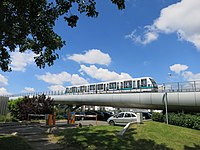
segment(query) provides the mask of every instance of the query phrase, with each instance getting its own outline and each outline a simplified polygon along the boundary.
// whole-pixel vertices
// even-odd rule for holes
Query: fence
[[[7,112],[8,103],[9,97],[6,97],[0,96],[0,115],[5,115]]]
[[[18,97],[29,96],[34,96],[41,95],[43,94],[48,96],[55,95],[74,95],[91,94],[106,94],[119,93],[136,92],[141,92],[140,89],[136,90],[129,89],[131,90],[118,90],[100,91],[96,91],[80,92],[82,91],[74,92],[68,92],[67,94],[65,90],[61,91],[49,91],[41,92],[25,93],[10,95],[5,95],[8,97],[12,97],[14,100],[15,98],[13,97],[20,98]],[[198,81],[190,81],[180,82],[162,83],[158,84],[158,92],[200,92],[200,80],[196,80]]]

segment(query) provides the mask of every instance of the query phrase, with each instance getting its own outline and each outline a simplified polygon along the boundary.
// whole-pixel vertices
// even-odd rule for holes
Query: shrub
[[[61,120],[66,118],[62,115],[58,115],[57,114],[56,119]]]
[[[153,121],[163,122],[164,120],[164,118],[162,117],[164,117],[162,113],[154,112],[153,111],[152,117],[151,117]]]
[[[200,130],[200,118],[199,114],[197,115],[186,114],[180,113],[169,113],[168,116],[168,123],[173,125],[185,127],[195,129]],[[163,122],[165,121],[166,123],[166,116],[161,113],[153,113],[152,116],[152,120],[154,121]]]
[[[12,121],[12,117],[11,117],[10,113],[5,114],[7,115],[0,115],[0,122],[11,122]]]

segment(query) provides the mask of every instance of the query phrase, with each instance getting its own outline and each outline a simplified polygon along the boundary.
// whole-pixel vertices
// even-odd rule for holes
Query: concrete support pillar
[[[141,112],[139,113],[137,113],[137,123],[140,124],[143,122],[143,117]]]
[[[85,107],[87,106],[83,105],[81,108],[83,109],[81,111],[85,112],[83,111],[85,111]]]

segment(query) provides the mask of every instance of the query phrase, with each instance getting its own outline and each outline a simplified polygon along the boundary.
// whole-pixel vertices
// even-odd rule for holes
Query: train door
[[[119,88],[123,89],[123,82],[121,82],[121,87]]]
[[[106,91],[106,84],[103,84],[103,90]]]
[[[136,83],[137,82],[133,81],[133,85],[132,86],[134,90],[136,87]]]
[[[140,80],[137,80],[137,87],[139,90],[140,86]]]
[[[119,82],[117,82],[117,90],[119,90]]]

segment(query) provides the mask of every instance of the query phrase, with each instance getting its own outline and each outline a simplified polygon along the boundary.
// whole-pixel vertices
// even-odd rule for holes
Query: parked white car
[[[121,112],[117,114],[109,118],[108,118],[107,122],[111,125],[115,125],[117,124],[122,125],[126,125],[127,123],[137,121],[137,115],[135,113],[131,112]]]

